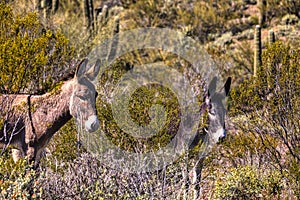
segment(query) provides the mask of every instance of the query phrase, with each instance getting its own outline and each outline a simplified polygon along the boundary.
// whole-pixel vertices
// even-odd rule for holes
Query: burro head
[[[204,109],[208,109],[208,126],[205,130],[209,137],[210,141],[211,144],[215,144],[219,142],[225,138],[226,136],[225,118],[227,111],[224,105],[225,99],[226,97],[229,93],[231,82],[231,77],[228,78],[224,86],[219,93],[216,90],[216,85],[217,79],[215,76],[209,85],[209,87],[208,91],[204,105]]]
[[[95,64],[89,68],[87,67],[88,59],[83,59],[77,67],[76,72],[74,79],[73,91],[71,96],[70,103],[70,114],[75,118],[77,122],[80,126],[85,128],[87,132],[92,132],[96,131],[99,127],[99,123],[96,110],[96,98],[97,94],[95,86],[93,83],[97,76],[100,68],[100,60],[97,60]]]

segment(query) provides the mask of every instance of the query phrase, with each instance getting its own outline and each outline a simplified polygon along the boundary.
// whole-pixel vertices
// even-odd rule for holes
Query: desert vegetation
[[[0,94],[43,94],[47,92],[55,93],[70,74],[74,74],[76,64],[92,50],[96,45],[121,32],[138,28],[169,28],[194,39],[206,50],[223,77],[232,77],[233,82],[228,99],[228,111],[226,121],[227,136],[223,142],[212,147],[202,165],[200,199],[300,199],[300,15],[300,2],[296,0],[219,0],[181,0],[110,0],[102,1],[92,0],[80,1],[58,0],[54,1],[44,0],[7,0],[0,3]],[[78,133],[75,120],[72,119],[54,135],[37,170],[32,170],[32,163],[28,163],[25,157],[14,164],[11,154],[12,146],[4,146],[0,151],[0,199],[192,199],[194,186],[186,174],[186,167],[193,167],[195,155],[203,150],[200,142],[193,151],[178,157],[176,161],[150,172],[127,172],[118,170],[104,163],[92,154],[82,141],[85,136]],[[181,122],[180,117],[183,112],[175,92],[171,89],[155,83],[144,85],[133,92],[129,104],[129,115],[137,125],[143,126],[151,123],[153,105],[162,105],[165,113],[165,125],[155,136],[148,138],[136,138],[121,129],[115,119],[109,99],[122,76],[131,70],[150,63],[159,62],[187,76],[190,84],[197,97],[197,102],[200,106],[208,89],[205,81],[192,70],[191,63],[175,54],[158,49],[139,49],[120,56],[106,69],[98,80],[97,108],[101,131],[113,144],[126,151],[139,154],[158,150],[168,144],[176,134]],[[0,101],[0,128],[5,127],[5,117],[14,113],[3,113],[1,108],[5,105]],[[207,111],[199,118],[199,132],[207,125]],[[110,43],[109,56],[114,56],[113,44]],[[261,31],[258,39],[256,29],[258,24]]]

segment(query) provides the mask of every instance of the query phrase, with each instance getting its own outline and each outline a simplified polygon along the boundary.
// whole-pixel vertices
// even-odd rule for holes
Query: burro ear
[[[208,87],[208,96],[213,96],[216,91],[217,79],[217,77],[214,77],[210,83]]]
[[[99,72],[101,63],[99,59],[97,59],[96,63],[86,72],[86,76],[90,79],[88,80],[94,81],[97,76]]]
[[[85,73],[86,72],[86,68],[88,61],[88,59],[83,59],[77,66],[76,70],[75,77],[78,78],[82,77]]]
[[[231,84],[231,77],[228,77],[228,78],[224,86],[224,90],[226,97],[229,93]]]

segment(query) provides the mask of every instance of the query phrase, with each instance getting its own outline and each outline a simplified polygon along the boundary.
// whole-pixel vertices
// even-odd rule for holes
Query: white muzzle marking
[[[92,132],[96,131],[99,127],[99,121],[96,115],[92,115],[92,117],[91,115],[85,123],[85,128],[88,132]]]
[[[222,128],[218,129],[213,135],[213,141],[216,143],[218,143],[220,139],[225,137],[226,135],[226,131]]]

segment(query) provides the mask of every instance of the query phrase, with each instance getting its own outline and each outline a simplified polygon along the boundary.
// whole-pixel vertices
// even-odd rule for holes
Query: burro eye
[[[79,95],[78,98],[83,101],[87,100],[86,99],[86,97],[81,95]]]
[[[215,109],[211,108],[210,110],[209,108],[209,114],[213,116],[217,115],[216,114]]]

